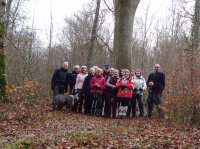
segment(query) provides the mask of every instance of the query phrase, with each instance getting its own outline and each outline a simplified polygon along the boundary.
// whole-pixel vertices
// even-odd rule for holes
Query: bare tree
[[[51,2],[50,17],[50,22],[49,37],[49,45],[47,51],[48,49],[48,53],[47,68],[47,77],[48,75],[47,80],[47,81],[50,86],[49,82],[50,84],[50,77],[52,73],[51,70],[51,59],[49,59],[53,57],[51,56],[52,54],[52,49],[53,35],[53,21],[52,6],[52,0]]]
[[[89,49],[88,53],[87,64],[89,66],[91,66],[93,56],[94,50],[94,44],[95,40],[97,37],[97,31],[99,16],[100,7],[101,3],[101,0],[97,0],[96,9],[95,16],[93,24],[91,36]]]
[[[19,24],[20,21],[23,20],[24,20],[25,16],[21,11],[23,9],[21,9],[24,3],[25,2],[29,0],[7,0],[6,9],[6,18],[5,22],[6,32],[7,34],[8,31],[12,33],[14,32],[14,28],[15,30]]]
[[[73,64],[87,64],[88,57],[89,53],[89,49],[91,45],[91,31],[93,26],[94,18],[93,16],[95,15],[93,10],[94,6],[89,5],[81,11],[70,17],[65,18],[66,26],[65,24],[60,42],[69,50],[70,50],[70,55],[72,63]],[[93,55],[92,57],[91,64],[101,65],[107,63],[111,63],[111,61],[110,56],[112,52],[111,43],[112,38],[112,34],[110,30],[106,25],[105,20],[105,15],[106,11],[100,10],[99,15],[98,25],[97,29],[98,35],[96,35],[93,50]]]
[[[143,72],[145,71],[145,64],[147,60],[147,50],[148,38],[148,34],[150,33],[152,25],[154,20],[153,21],[153,16],[150,17],[149,15],[150,13],[149,8],[150,10],[150,0],[145,10],[144,17],[142,25],[142,45],[141,50],[140,48],[142,54],[141,59],[141,65],[140,65]]]

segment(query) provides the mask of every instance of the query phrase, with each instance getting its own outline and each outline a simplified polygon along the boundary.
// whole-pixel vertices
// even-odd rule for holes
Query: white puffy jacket
[[[136,94],[143,94],[143,91],[145,91],[147,88],[146,82],[144,77],[143,76],[137,77],[139,76],[135,76],[133,77],[134,87],[135,85],[134,89],[138,89],[137,90]],[[142,92],[138,90],[141,89],[143,90]]]

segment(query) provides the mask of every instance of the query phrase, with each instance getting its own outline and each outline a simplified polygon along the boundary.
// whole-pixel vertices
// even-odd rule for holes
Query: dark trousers
[[[159,110],[161,110],[159,106],[160,106],[161,102],[161,93],[159,93],[149,92],[148,99],[147,97],[148,109],[148,117],[151,117],[152,115],[153,110],[154,106],[154,104],[157,108],[158,113],[160,114],[161,111]]]
[[[70,93],[70,95],[74,94],[74,86],[70,85],[69,95]]]
[[[73,112],[77,112],[82,113],[83,111],[84,95],[83,97],[82,90],[78,89],[77,91],[79,98],[79,99],[76,105],[75,104],[72,110]]]
[[[69,94],[71,95],[75,95],[76,94],[75,89],[75,85],[70,85]]]
[[[129,106],[127,107],[131,106],[128,104],[130,104],[130,100],[125,98],[116,98],[113,100],[112,107],[113,107],[112,112],[112,117],[115,118],[116,118],[117,115],[116,115],[118,108],[120,104],[123,106]],[[128,116],[128,110],[127,112],[127,118]]]
[[[92,103],[92,99],[91,95],[87,94],[89,95],[85,95],[85,99],[84,108],[84,113],[87,114],[91,114]]]
[[[137,95],[134,95],[130,105],[132,110],[132,117],[135,117],[136,115],[136,105],[138,102],[139,112],[140,110],[140,115],[138,116],[143,117],[144,113],[144,108],[143,99],[143,95],[139,94],[135,94]]]
[[[65,91],[64,86],[55,86],[53,90],[53,101],[52,102],[53,110],[54,110],[58,109],[56,107],[55,100],[55,96],[59,94],[64,94],[64,89]]]
[[[111,93],[105,93],[105,104],[104,115],[107,117],[111,117],[112,104],[113,96]]]
[[[102,95],[98,94],[93,94],[91,95],[92,99],[92,103],[91,114],[94,115],[101,116],[102,115],[103,103],[103,99]]]

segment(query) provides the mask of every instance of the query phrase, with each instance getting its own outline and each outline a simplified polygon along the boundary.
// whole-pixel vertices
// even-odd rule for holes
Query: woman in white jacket
[[[138,104],[139,109],[140,113],[139,116],[142,117],[144,116],[144,109],[143,96],[144,92],[147,88],[146,82],[144,77],[142,75],[140,70],[138,70],[140,69],[136,70],[135,75],[133,78],[133,81],[135,85],[134,90],[134,95],[131,103],[132,111],[132,116],[135,117],[136,115],[136,101]]]
[[[83,102],[84,98],[83,100],[82,89],[84,81],[88,74],[87,73],[87,67],[85,66],[81,66],[81,72],[77,75],[75,87],[75,91],[79,94],[78,111],[78,112],[82,113]]]

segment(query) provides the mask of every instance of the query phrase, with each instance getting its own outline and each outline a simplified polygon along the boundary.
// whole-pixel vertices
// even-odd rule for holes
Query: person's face
[[[101,76],[102,74],[102,73],[99,69],[96,73],[97,76]]]
[[[81,69],[82,73],[86,73],[87,69],[88,68],[83,68]]]
[[[95,74],[95,70],[93,69],[91,69],[90,72],[91,75],[94,75]]]
[[[69,67],[69,65],[68,64],[64,64],[63,67],[63,68],[67,70]]]
[[[134,76],[135,75],[135,71],[133,71],[135,70],[131,71],[131,76]]]
[[[80,69],[79,68],[75,68],[74,71],[77,73],[79,73]]]
[[[141,72],[138,71],[134,74],[136,74],[136,76],[141,76]]]
[[[130,72],[125,72],[125,77],[128,78],[130,74]]]
[[[113,75],[114,73],[114,69],[111,68],[109,71],[110,75]]]
[[[124,78],[127,78],[125,79],[129,78],[130,74],[130,72],[128,71],[124,71],[123,74]]]
[[[116,78],[117,77],[119,76],[119,72],[118,71],[114,71],[113,74]]]
[[[156,72],[159,72],[160,70],[160,65],[155,65],[154,69],[155,69]]]
[[[107,73],[109,73],[110,69],[109,71],[109,68],[106,68],[104,71]]]

